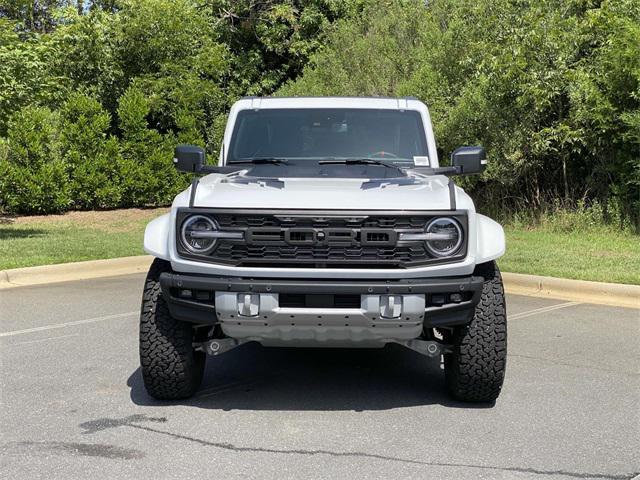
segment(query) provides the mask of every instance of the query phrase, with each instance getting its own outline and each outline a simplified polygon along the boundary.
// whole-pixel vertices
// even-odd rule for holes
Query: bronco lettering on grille
[[[314,245],[323,246],[395,246],[398,238],[398,233],[391,229],[365,228],[312,228],[296,227],[292,228],[266,227],[247,228],[245,237],[248,245],[257,245],[286,244],[296,246],[310,246]]]

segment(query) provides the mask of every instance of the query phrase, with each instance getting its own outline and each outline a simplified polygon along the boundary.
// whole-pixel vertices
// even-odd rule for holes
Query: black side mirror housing
[[[205,164],[206,155],[204,149],[195,145],[181,144],[183,145],[177,145],[175,149],[173,161],[177,170],[185,172],[196,173],[201,172]]]
[[[461,174],[478,174],[483,172],[486,166],[487,161],[486,150],[481,146],[464,146],[456,149],[451,155],[451,165],[459,168]]]

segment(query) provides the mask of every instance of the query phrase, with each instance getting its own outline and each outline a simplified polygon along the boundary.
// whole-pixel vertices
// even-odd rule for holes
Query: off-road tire
[[[480,301],[476,307],[472,321],[467,325],[455,328],[450,338],[453,348],[453,352],[444,356],[446,384],[450,394],[457,400],[468,402],[491,402],[497,400],[502,387],[505,373],[507,349],[507,332],[505,299],[501,275],[494,261],[477,266],[474,275],[485,277]]]
[[[139,349],[142,374],[145,387],[149,395],[157,399],[166,400],[184,399],[193,395],[199,387],[202,379],[205,362],[205,354],[194,350],[193,345],[194,332],[191,324],[174,319],[170,314],[168,307],[162,295],[159,279],[161,273],[171,271],[170,263],[156,258],[152,264],[146,278],[142,301],[140,320],[140,340]]]

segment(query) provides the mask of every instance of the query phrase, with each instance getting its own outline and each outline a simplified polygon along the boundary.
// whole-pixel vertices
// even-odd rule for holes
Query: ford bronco
[[[500,273],[495,262],[505,251],[504,232],[498,223],[476,212],[472,199],[453,182],[456,175],[481,174],[487,162],[483,147],[460,147],[451,154],[451,166],[440,166],[428,108],[415,98],[243,98],[231,108],[216,167],[206,163],[204,149],[191,145],[177,145],[173,162],[179,170],[193,173],[192,185],[176,197],[169,213],[149,222],[144,235],[144,249],[155,257],[145,281],[140,320],[140,358],[144,384],[150,395],[161,400],[191,397],[200,386],[207,355],[219,355],[247,342],[258,342],[266,347],[380,347],[396,343],[429,357],[443,358],[446,387],[455,400],[489,403],[498,397],[504,380],[507,342],[505,300]]]

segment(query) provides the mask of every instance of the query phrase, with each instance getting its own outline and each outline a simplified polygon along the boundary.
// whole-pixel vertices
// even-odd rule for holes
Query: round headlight
[[[181,238],[184,245],[189,251],[199,254],[207,253],[215,246],[216,240],[212,234],[218,230],[217,224],[210,218],[200,215],[195,215],[188,218],[183,222],[181,230]]]
[[[446,257],[455,254],[459,249],[463,240],[463,233],[459,223],[455,220],[447,217],[433,219],[427,226],[426,231],[432,238],[426,241],[426,246],[430,253],[438,257]]]

